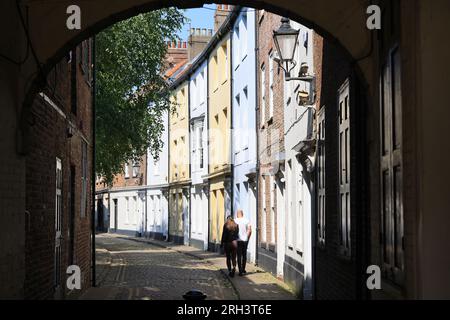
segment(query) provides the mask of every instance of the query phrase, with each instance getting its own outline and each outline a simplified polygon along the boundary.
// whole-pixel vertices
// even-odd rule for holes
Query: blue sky
[[[208,4],[203,6],[203,8],[199,8],[189,9],[186,10],[185,15],[191,20],[186,24],[184,25],[182,29],[178,34],[179,38],[183,40],[187,40],[188,34],[190,27],[195,28],[207,28],[214,29],[214,11],[217,5],[213,4]]]

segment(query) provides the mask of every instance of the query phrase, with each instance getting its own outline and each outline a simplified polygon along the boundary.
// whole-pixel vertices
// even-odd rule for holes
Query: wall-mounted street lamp
[[[297,64],[294,58],[297,45],[297,39],[300,31],[291,27],[289,18],[282,17],[281,21],[281,25],[278,30],[273,30],[273,37],[277,52],[279,57],[275,60],[284,71],[285,73],[285,80],[288,81],[296,80],[310,83],[310,92],[304,90],[298,91],[297,102],[302,106],[315,104],[315,76],[308,73],[309,67],[307,63],[301,63],[299,74],[297,77],[291,77],[290,73]]]
[[[293,29],[290,24],[290,19],[283,17],[281,20],[281,25],[278,30],[273,30],[273,37],[279,58],[278,62],[280,66],[285,72],[286,80],[290,77],[290,71],[296,66],[296,62],[294,59],[295,52],[297,45],[297,39],[299,34],[299,30]]]

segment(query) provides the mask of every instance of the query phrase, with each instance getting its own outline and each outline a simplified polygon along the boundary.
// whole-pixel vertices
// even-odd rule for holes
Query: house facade
[[[223,225],[227,216],[232,214],[231,201],[231,109],[231,66],[230,62],[231,52],[231,43],[230,34],[226,33],[210,54],[208,60],[208,93],[209,97],[208,108],[208,115],[209,131],[208,129],[209,171],[208,175],[210,196],[209,207],[209,218],[210,222],[209,233],[209,250],[218,251],[220,245]]]
[[[130,161],[123,165],[123,173],[115,176],[111,187],[106,186],[100,181],[96,187],[96,211],[97,221],[101,221],[107,214],[108,228],[97,228],[97,232],[107,232],[105,231],[135,236],[144,236],[146,229],[145,223],[146,215],[146,189],[147,159],[146,156],[137,161]]]
[[[285,192],[282,180],[282,168],[285,162],[284,143],[284,110],[283,106],[284,82],[284,73],[275,61],[276,55],[276,48],[272,37],[273,31],[280,26],[280,17],[274,14],[260,10],[257,15],[258,21],[257,25],[258,53],[257,57],[258,91],[259,96],[258,101],[257,125],[258,135],[258,200],[258,264],[276,276],[280,270],[277,262],[279,257],[278,246],[278,219],[283,217],[284,197]],[[284,222],[280,220],[281,226],[281,230]]]
[[[88,39],[69,51],[67,55],[55,65],[48,76],[47,85],[34,98],[31,109],[33,125],[30,129],[30,138],[27,142],[28,151],[25,157],[24,182],[26,187],[24,199],[25,211],[21,213],[25,220],[24,230],[26,231],[22,243],[24,250],[24,281],[21,285],[21,294],[23,299],[62,299],[75,296],[81,291],[72,291],[66,288],[67,267],[75,264],[80,267],[82,291],[91,286],[91,243],[93,218],[92,193],[93,145],[92,127],[93,123],[92,112],[92,100],[93,96],[92,83],[93,39]],[[18,270],[3,273],[8,277],[13,276]],[[19,259],[14,254],[7,259]],[[3,278],[2,283],[8,283]]]
[[[147,173],[146,196],[147,200],[146,227],[146,236],[152,238],[163,240],[168,240],[169,196],[168,190],[169,182],[169,170],[168,166],[169,154],[169,130],[168,126],[169,114],[166,110],[162,116],[163,126],[163,130],[161,134],[162,146],[157,158],[153,156],[149,149],[147,153]]]
[[[208,173],[208,149],[207,145],[208,137],[208,98],[207,94],[208,82],[208,73],[207,62],[203,61],[190,77],[189,94],[189,108],[190,112],[189,116],[190,138],[190,160],[191,182],[190,199],[191,217],[190,244],[200,249],[208,249],[208,217],[209,195],[209,187],[208,180],[204,178]]]
[[[251,262],[256,262],[257,192],[257,148],[256,125],[256,105],[257,94],[255,77],[256,73],[256,53],[255,49],[256,39],[256,32],[255,25],[256,13],[253,9],[242,8],[233,26],[232,33],[232,94],[232,140],[231,149],[233,172],[233,197],[232,208],[234,217],[239,209],[243,210],[245,216],[250,222],[253,228],[253,235],[250,239],[248,249],[248,257]]]
[[[311,299],[313,295],[313,255],[312,240],[314,236],[312,222],[314,210],[315,194],[315,157],[316,133],[314,129],[316,108],[315,99],[315,83],[297,80],[284,81],[284,122],[285,164],[283,170],[285,190],[285,202],[283,222],[278,225],[280,238],[279,245],[278,272],[282,274],[285,281],[291,284],[306,299]],[[315,75],[315,60],[317,52],[315,44],[316,38],[320,38],[314,31],[298,23],[291,21],[291,26],[300,32],[297,41],[297,47],[294,58],[298,63],[291,72],[292,76],[298,76],[303,68],[307,68],[304,75]],[[319,211],[325,204],[322,197],[317,203]]]
[[[169,213],[169,240],[178,243],[188,244],[190,231],[189,212],[190,183],[189,142],[189,88],[188,81],[185,81],[172,92],[171,101],[174,109],[169,114]]]

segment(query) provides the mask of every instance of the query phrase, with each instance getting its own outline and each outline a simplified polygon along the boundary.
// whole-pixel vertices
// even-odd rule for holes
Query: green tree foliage
[[[163,129],[162,115],[165,111],[170,109],[170,94],[167,83],[163,77],[164,65],[164,59],[167,51],[166,40],[176,41],[176,35],[186,21],[183,11],[173,8],[169,8],[142,14],[116,24],[96,35],[96,174],[102,176],[108,184],[112,183],[114,175],[122,173],[123,164],[131,160],[138,160],[146,153],[147,149],[151,150],[153,156],[157,158],[162,146],[161,133]]]

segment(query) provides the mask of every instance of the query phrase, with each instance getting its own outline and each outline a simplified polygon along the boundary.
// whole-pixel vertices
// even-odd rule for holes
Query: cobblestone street
[[[211,264],[189,255],[155,245],[123,239],[106,235],[96,235],[97,249],[97,287],[89,289],[80,299],[136,299],[140,300],[183,299],[182,295],[191,289],[198,289],[205,293],[209,299],[236,299],[237,296],[231,284],[218,268]]]
[[[222,300],[250,299],[263,300],[288,300],[295,299],[294,295],[284,283],[261,269],[249,263],[247,267],[248,275],[241,277],[228,278],[227,274],[224,256],[215,253],[202,251],[192,247],[159,241],[111,234],[96,235],[97,287],[88,289],[79,299],[120,300],[178,300],[183,299],[183,294],[192,289],[197,289],[207,294],[207,299]]]

